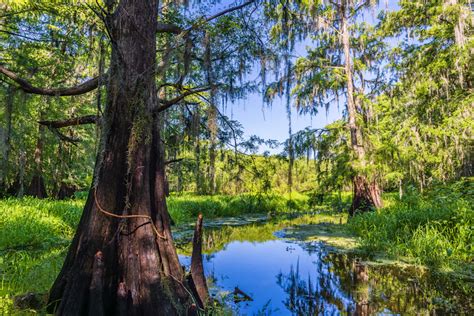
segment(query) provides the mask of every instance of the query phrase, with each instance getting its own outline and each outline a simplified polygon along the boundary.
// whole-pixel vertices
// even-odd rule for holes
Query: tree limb
[[[96,115],[85,115],[87,116],[78,117],[62,120],[47,121],[47,120],[37,122],[39,123],[39,124],[53,128],[61,128],[71,126],[83,125],[88,124],[95,124],[100,118]]]
[[[205,22],[209,22],[221,16],[243,8],[257,1],[255,0],[250,0],[240,5],[235,6],[222,11],[209,17],[205,19]]]
[[[175,104],[176,104],[188,96],[199,93],[207,91],[211,89],[211,87],[202,87],[204,88],[199,88],[191,90],[188,90],[182,94],[172,99],[168,100],[159,100],[160,106],[155,109],[154,113],[159,113],[164,111],[169,108]]]
[[[190,32],[191,30],[195,29],[204,23],[207,23],[219,17],[245,7],[257,1],[255,0],[249,0],[242,4],[224,10],[209,17],[205,17],[197,21],[191,26],[186,29],[183,29],[177,25],[167,23],[163,23],[157,22],[157,33],[170,33],[178,35],[184,33]]]
[[[173,24],[163,23],[158,23],[157,26],[157,33],[169,33],[176,34],[176,35],[180,34],[183,30],[182,28],[178,26]]]
[[[54,134],[62,141],[68,142],[76,146],[78,141],[79,143],[80,139],[67,136],[62,133],[56,128],[50,127],[52,126],[47,126],[50,131]]]
[[[165,165],[167,165],[182,161],[185,159],[183,158],[175,158],[177,159],[173,159],[165,161]]]
[[[99,77],[96,77],[76,86],[67,88],[44,88],[36,87],[31,84],[26,80],[21,78],[15,73],[0,65],[0,72],[18,84],[20,89],[27,93],[43,95],[56,96],[68,96],[79,95],[84,94],[93,90],[97,88],[99,81]]]

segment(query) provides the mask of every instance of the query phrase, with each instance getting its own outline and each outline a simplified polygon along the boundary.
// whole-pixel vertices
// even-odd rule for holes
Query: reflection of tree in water
[[[285,306],[293,313],[299,315],[331,314],[341,312],[345,312],[353,310],[355,306],[351,297],[347,292],[342,289],[340,278],[331,271],[331,264],[323,260],[326,255],[323,251],[315,252],[317,257],[314,263],[316,272],[303,277],[300,273],[299,260],[296,267],[291,266],[289,274],[285,275],[281,273],[277,275],[277,282],[284,290],[289,295],[284,302]]]
[[[472,307],[471,299],[464,293],[445,280],[434,280],[418,269],[408,268],[403,269],[391,266],[380,266],[368,267],[352,257],[344,254],[327,253],[321,249],[315,253],[314,271],[307,275],[301,275],[299,260],[296,267],[292,266],[288,275],[281,273],[277,275],[277,282],[288,295],[283,304],[294,314],[299,315],[347,314],[352,315],[371,315],[377,313],[417,314],[432,314],[469,311]],[[441,288],[442,292],[435,288]]]

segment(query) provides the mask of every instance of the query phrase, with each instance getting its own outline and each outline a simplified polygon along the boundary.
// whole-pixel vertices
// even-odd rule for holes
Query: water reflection
[[[472,303],[471,299],[451,284],[441,284],[428,275],[414,269],[405,269],[386,266],[367,266],[352,256],[332,253],[321,243],[303,243],[280,240],[273,240],[259,243],[245,242],[231,242],[222,250],[206,256],[204,261],[206,273],[214,279],[214,291],[232,293],[236,286],[254,300],[235,303],[234,307],[238,315],[341,315],[405,314],[427,314],[464,313],[469,314]],[[185,264],[189,259],[183,255],[182,259]]]
[[[283,302],[286,307],[292,314],[301,315],[331,315],[343,313],[348,314],[367,315],[369,311],[368,306],[368,289],[367,284],[368,278],[367,267],[356,261],[348,260],[345,255],[331,256],[334,262],[327,260],[330,255],[325,251],[323,247],[315,247],[320,251],[315,254],[317,259],[313,263],[313,271],[305,275],[300,272],[300,264],[299,260],[295,266],[291,265],[289,274],[281,273],[277,275],[277,284],[287,293],[287,297]]]

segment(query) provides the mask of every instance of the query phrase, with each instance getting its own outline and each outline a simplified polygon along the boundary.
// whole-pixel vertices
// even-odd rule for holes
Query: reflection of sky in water
[[[246,315],[251,315],[260,311],[269,303],[265,311],[277,315],[292,315],[285,305],[289,295],[278,283],[279,275],[281,275],[283,284],[287,283],[291,273],[298,271],[299,281],[306,282],[310,279],[313,293],[318,298],[317,300],[325,314],[339,314],[339,310],[332,302],[337,301],[343,305],[343,311],[354,310],[354,304],[350,296],[341,289],[339,278],[330,272],[330,265],[322,260],[325,254],[323,249],[316,248],[309,252],[298,244],[279,240],[260,243],[242,242],[235,241],[227,245],[225,249],[210,255],[204,256],[204,263],[206,274],[215,276],[217,285],[225,290],[232,291],[237,287],[252,297],[254,301],[238,303],[239,314]],[[320,294],[323,291],[331,296],[330,302],[322,298]],[[181,257],[182,264],[189,265],[189,258]]]

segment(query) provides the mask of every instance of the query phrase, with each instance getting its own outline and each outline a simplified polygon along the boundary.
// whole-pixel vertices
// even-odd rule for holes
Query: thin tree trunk
[[[163,145],[160,139],[160,131],[151,111],[157,102],[155,80],[156,28],[158,0],[122,0],[108,19],[108,25],[113,41],[109,80],[107,88],[107,100],[102,131],[102,147],[96,161],[95,177],[75,236],[61,271],[50,292],[50,308],[60,315],[167,315],[186,314],[191,302],[189,292],[185,287],[184,276],[172,239],[168,212],[165,199]]]
[[[291,64],[289,60],[289,56],[287,56],[286,67],[286,107],[288,123],[288,159],[289,157],[288,174],[287,183],[289,191],[291,195],[293,184],[293,176],[294,154],[293,146],[292,123],[291,101],[290,96],[291,98]]]
[[[201,119],[199,110],[199,106],[197,103],[195,106],[195,111],[193,114],[193,123],[192,132],[194,135],[194,145],[195,167],[195,171],[196,193],[203,193],[202,182],[201,170],[200,163],[201,158],[200,137],[200,121]]]
[[[215,174],[216,151],[217,141],[217,131],[218,127],[217,122],[216,97],[216,90],[214,86],[214,82],[211,58],[212,54],[210,39],[209,35],[210,34],[206,33],[206,39],[205,66],[207,73],[207,79],[208,83],[211,87],[210,94],[210,103],[208,109],[208,127],[210,135],[209,155],[208,186],[208,191],[210,194],[214,194],[216,189]]]
[[[35,167],[33,175],[26,194],[38,198],[42,199],[48,197],[47,193],[44,179],[43,174],[43,168],[42,164],[43,156],[44,145],[45,131],[45,126],[38,124],[38,135],[34,153],[34,159]],[[40,114],[40,120],[44,119],[43,118],[43,113]]]
[[[14,184],[9,190],[12,190],[8,193],[15,195],[15,193],[18,198],[22,198],[24,196],[25,190],[24,186],[25,178],[26,154],[24,150],[20,148],[18,163],[18,172],[17,179]]]
[[[343,5],[341,10],[342,22],[342,38],[345,61],[344,65],[346,74],[347,96],[348,125],[350,130],[351,142],[352,149],[356,160],[357,168],[364,168],[367,164],[365,155],[365,151],[362,133],[360,128],[357,123],[357,112],[355,100],[353,80],[352,61],[350,50],[350,38],[347,15],[348,8]],[[356,171],[356,174],[353,178],[353,199],[351,207],[349,211],[350,215],[354,215],[358,211],[367,211],[374,207],[381,207],[382,203],[380,195],[380,190],[376,181],[369,182],[365,175],[363,175]]]
[[[217,131],[217,115],[215,105],[210,105],[208,115],[210,135],[209,158],[209,171],[208,175],[209,183],[209,194],[216,194],[216,180],[215,176],[216,170],[215,163],[216,165],[216,159],[217,135],[216,137]]]
[[[9,162],[11,147],[12,120],[13,105],[15,92],[15,88],[10,87],[7,89],[7,93],[5,105],[5,128],[1,130],[0,149],[1,147],[0,174],[0,194],[4,193],[8,188],[7,181],[9,170]]]

